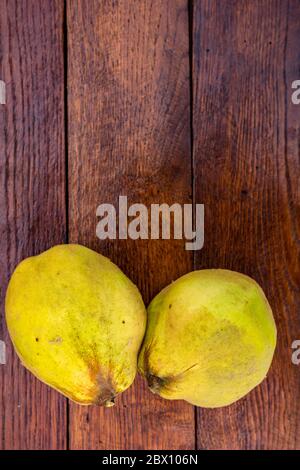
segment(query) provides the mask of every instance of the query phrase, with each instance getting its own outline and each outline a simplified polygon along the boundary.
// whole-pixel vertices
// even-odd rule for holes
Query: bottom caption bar
[[[66,450],[58,451],[25,451],[22,450],[18,451],[2,451],[0,457],[1,463],[5,460],[18,460],[22,465],[28,461],[34,465],[38,465],[43,461],[50,463],[65,461],[88,465],[105,467],[112,466],[119,466],[127,468],[136,468],[143,466],[169,465],[174,466],[180,465],[193,466],[214,463],[222,465],[228,461],[231,465],[243,463],[245,467],[252,468],[255,463],[271,462],[276,459],[276,463],[282,463],[286,464],[288,460],[295,457],[298,459],[297,451],[284,452],[262,451],[206,451],[202,450],[194,451],[179,451],[173,450],[167,451],[152,451],[148,450],[128,451],[94,451],[90,450],[84,451],[81,450],[77,451]]]

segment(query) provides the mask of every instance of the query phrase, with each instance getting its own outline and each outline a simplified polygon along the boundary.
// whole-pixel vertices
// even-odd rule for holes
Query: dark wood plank
[[[213,267],[224,267],[244,272],[252,276],[263,286],[273,308],[278,328],[278,344],[273,365],[267,380],[244,399],[230,407],[219,410],[198,410],[198,447],[206,449],[280,449],[300,447],[300,379],[299,368],[291,363],[291,342],[300,337],[299,313],[300,309],[299,292],[299,140],[300,108],[291,103],[291,82],[299,78],[300,4],[298,0],[203,0],[194,2],[193,27],[194,149],[196,202],[204,203],[206,208],[205,247],[196,257],[196,268]]]
[[[127,195],[129,204],[140,202],[148,206],[152,203],[189,202],[191,193],[191,169],[189,107],[188,11],[186,0],[152,0],[140,2],[132,0],[108,1],[89,0],[68,2],[69,88],[68,98],[69,110],[69,147],[70,241],[82,243],[109,256],[140,287],[146,303],[169,282],[192,268],[191,254],[185,251],[183,241],[148,240],[100,242],[96,237],[96,209],[99,204],[107,202],[117,205],[119,195]],[[184,403],[166,401],[151,394],[139,377],[133,387],[118,398],[116,406],[107,410],[100,408],[85,408],[70,404],[70,448],[139,449],[195,448],[194,407]]]
[[[43,449],[66,448],[66,400],[56,392],[51,390],[33,377],[21,364],[13,352],[5,326],[4,313],[4,298],[7,281],[16,264],[23,258],[37,253],[55,244],[63,242],[65,238],[64,121],[63,26],[63,3],[59,0],[0,0],[0,79],[6,82],[7,105],[0,105],[0,231],[1,235],[0,256],[1,311],[0,328],[0,338],[7,344],[7,365],[0,365],[0,448],[5,449]]]

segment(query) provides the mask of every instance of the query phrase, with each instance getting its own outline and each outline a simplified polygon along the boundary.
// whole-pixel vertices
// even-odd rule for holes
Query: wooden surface
[[[300,447],[300,369],[291,363],[291,346],[293,339],[300,338],[299,203],[300,163],[299,159],[300,125],[300,106],[296,110],[291,101],[291,82],[296,79],[300,64],[296,44],[300,37],[300,1],[253,0],[220,2],[216,0],[207,0],[194,3],[193,48],[194,101],[193,105],[194,151],[196,202],[204,202],[206,210],[206,248],[196,254],[196,268],[223,267],[247,273],[262,285],[273,308],[279,331],[276,355],[268,379],[245,398],[232,406],[221,410],[197,410],[198,448],[280,449]]]
[[[291,104],[291,83],[300,78],[300,0],[71,0],[0,0],[0,79],[6,81],[7,105],[0,105],[0,250],[1,308],[0,339],[4,339],[8,347],[7,364],[0,367],[0,448],[39,449],[69,448],[74,449],[300,449],[300,367],[291,363],[292,341],[300,338],[299,253],[300,106]],[[273,308],[278,328],[278,345],[273,365],[267,380],[240,402],[221,410],[196,409],[187,403],[160,399],[149,392],[141,378],[119,398],[114,408],[81,407],[71,403],[38,381],[22,367],[12,350],[5,327],[3,303],[7,281],[17,262],[23,258],[65,241],[82,243],[109,256],[140,288],[146,303],[167,283],[193,268],[224,267],[245,272],[259,281],[265,290]],[[96,238],[96,207],[103,202],[117,204],[119,195],[128,195],[128,203],[188,203],[192,201],[205,204],[205,247],[197,253],[186,252],[181,240],[129,240],[101,241]]]
[[[128,205],[136,202],[148,204],[163,201],[170,204],[174,201],[181,203],[190,201],[191,185],[188,14],[185,0],[160,0],[145,2],[112,2],[92,1],[86,2],[71,2],[68,9],[69,81],[68,101],[69,105],[69,230],[71,242],[78,242],[100,251],[113,259],[139,287],[146,303],[171,280],[192,269],[192,254],[185,251],[183,241],[113,241],[105,244],[95,237],[96,222],[95,211],[100,202],[118,204],[119,195],[128,195]],[[121,396],[115,409],[85,408],[70,404],[70,448],[195,448],[194,409],[183,402],[167,402],[149,393],[140,378],[134,386]]]
[[[63,39],[62,30],[63,9],[60,1],[46,0],[10,1],[0,0],[0,77],[6,84],[6,105],[0,105],[1,126],[0,131],[0,227],[1,239],[0,250],[1,308],[0,339],[4,339],[7,346],[7,365],[0,365],[0,447],[7,449],[50,448],[66,448],[66,399],[37,380],[22,366],[13,351],[5,328],[4,311],[4,299],[6,286],[10,275],[18,262],[25,257],[35,254],[65,240],[65,190],[64,109]]]

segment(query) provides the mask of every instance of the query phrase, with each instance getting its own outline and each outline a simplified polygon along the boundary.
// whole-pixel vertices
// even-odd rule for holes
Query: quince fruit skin
[[[54,388],[75,402],[85,405],[93,404],[109,406],[113,406],[115,396],[127,389],[132,383],[136,374],[138,352],[146,329],[146,310],[139,291],[120,269],[107,258],[85,247],[75,244],[57,245],[37,256],[25,259],[16,268],[9,283],[6,298],[6,318],[9,332],[16,351],[24,366],[42,381]]]
[[[276,344],[276,327],[270,306],[262,290],[254,280],[243,274],[223,269],[210,269],[192,272],[181,277],[161,291],[152,301],[148,308],[148,324],[146,334],[139,357],[139,370],[146,379],[151,390],[167,399],[182,399],[196,406],[215,408],[229,405],[241,398],[264,380],[271,364]]]

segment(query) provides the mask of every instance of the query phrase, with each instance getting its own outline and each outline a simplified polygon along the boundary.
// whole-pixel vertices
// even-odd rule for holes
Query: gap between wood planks
[[[194,115],[193,110],[194,102],[193,79],[193,70],[194,66],[193,59],[193,28],[194,24],[193,20],[194,16],[194,0],[188,0],[188,17],[189,39],[189,72],[190,94],[190,141],[191,163],[191,174],[192,182],[191,180],[192,192],[192,204],[195,209],[195,194],[194,161],[194,121],[193,123]],[[197,407],[194,407],[194,428],[195,434],[194,438],[195,442],[195,448],[197,451],[198,445],[198,432],[197,428],[198,426]],[[195,271],[195,251],[193,251],[192,256],[192,267]],[[193,215],[195,221],[195,212]]]
[[[65,205],[66,217],[65,215],[66,224],[65,243],[69,243],[69,176],[68,153],[68,34],[67,11],[67,0],[64,0],[63,19],[63,47],[64,75],[64,121],[65,143]],[[70,408],[69,399],[66,399],[66,449],[70,451]]]
[[[0,105],[5,105],[6,103],[6,83],[2,80],[0,80]],[[5,365],[6,363],[6,345],[4,341],[0,339],[0,365]]]

